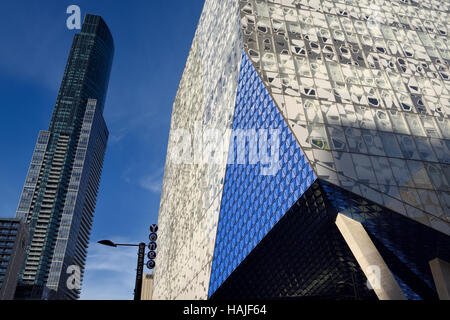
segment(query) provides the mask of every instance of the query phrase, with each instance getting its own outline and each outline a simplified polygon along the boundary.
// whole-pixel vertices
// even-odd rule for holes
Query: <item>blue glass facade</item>
[[[238,152],[229,152],[235,159],[229,159],[226,174],[212,269],[209,296],[213,293],[243,260],[258,243],[273,227],[316,179],[316,176],[257,72],[245,52],[243,52],[233,124],[233,130],[246,129],[280,129],[279,170],[275,175],[262,175],[261,170],[263,165],[255,159],[256,153],[251,151],[247,142],[245,154],[249,155],[248,164],[236,164],[239,151],[235,141],[231,140],[230,149]]]

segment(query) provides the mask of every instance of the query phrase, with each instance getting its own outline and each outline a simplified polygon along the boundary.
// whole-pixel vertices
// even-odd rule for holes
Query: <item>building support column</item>
[[[429,262],[434,281],[440,300],[450,300],[450,263],[449,263],[438,258],[434,259]]]
[[[370,285],[374,290],[377,296],[381,300],[406,300],[406,298],[397,282],[375,246],[361,223],[350,218],[342,214],[338,214],[336,221],[337,226],[354,256],[367,278]]]

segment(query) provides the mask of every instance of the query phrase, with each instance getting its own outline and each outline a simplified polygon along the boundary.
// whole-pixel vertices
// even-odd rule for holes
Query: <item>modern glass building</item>
[[[28,239],[28,226],[22,221],[18,219],[4,218],[0,218],[0,300],[13,300],[17,285],[18,275],[20,273],[25,255],[26,246]]]
[[[450,77],[449,1],[375,0],[206,0],[174,104],[159,216],[159,247],[154,280],[154,299],[298,299],[319,298],[342,299],[442,299],[450,289],[441,284],[449,277],[450,245]]]
[[[75,35],[48,131],[40,131],[21,197],[16,216],[30,224],[30,240],[27,247],[27,254],[16,294],[16,299],[78,299],[86,257],[91,227],[108,135],[108,131],[103,116],[103,112],[113,57],[114,47],[112,36],[107,26],[101,17],[88,14],[85,18],[81,32]],[[81,275],[80,281],[68,285],[68,275]]]

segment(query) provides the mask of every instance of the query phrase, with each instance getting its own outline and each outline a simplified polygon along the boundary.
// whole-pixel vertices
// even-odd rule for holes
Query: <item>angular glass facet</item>
[[[248,57],[243,53],[234,114],[233,127],[234,133],[239,130],[248,131],[254,130],[261,134],[277,133],[276,142],[270,146],[272,153],[278,152],[272,163],[267,165],[260,163],[252,164],[248,163],[240,164],[235,163],[237,153],[230,153],[226,173],[218,226],[211,276],[209,295],[213,293],[257,244],[311,185],[316,180],[316,176],[278,109]],[[273,171],[264,175],[264,168],[270,165],[278,167]],[[230,151],[234,149],[236,143],[231,139],[230,146]],[[229,259],[233,262],[233,268],[229,268]],[[233,239],[231,247],[228,239]],[[247,145],[253,143],[247,140]]]

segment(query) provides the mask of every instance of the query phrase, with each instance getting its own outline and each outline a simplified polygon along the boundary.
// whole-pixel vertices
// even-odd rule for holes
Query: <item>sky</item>
[[[81,299],[112,299],[129,300],[133,298],[137,253],[136,248],[110,248],[97,244],[97,240],[108,239],[123,243],[148,242],[149,226],[157,221],[172,108],[173,103],[203,5],[203,0],[173,1],[139,0],[92,0],[86,1],[38,0],[1,0],[0,10],[3,14],[0,20],[0,105],[1,109],[0,124],[0,217],[14,217],[39,131],[48,128],[73,37],[80,30],[69,30],[66,26],[67,15],[66,10],[70,5],[79,5],[83,18],[86,13],[101,15],[109,26],[115,41],[115,53],[104,114],[110,134],[104,164],[88,255]]]

